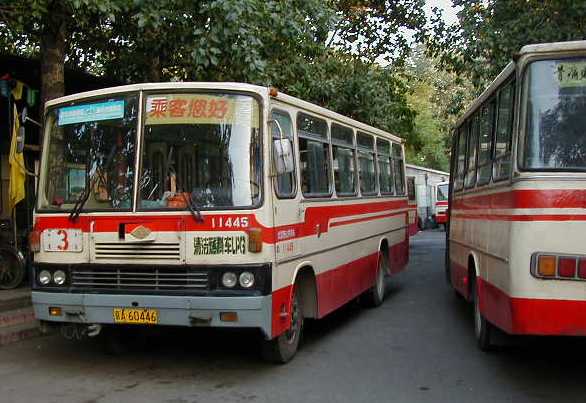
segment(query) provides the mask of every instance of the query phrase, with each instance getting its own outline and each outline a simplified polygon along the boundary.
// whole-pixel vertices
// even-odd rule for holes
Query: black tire
[[[302,334],[304,320],[302,302],[295,287],[292,298],[291,321],[291,328],[279,336],[271,340],[262,340],[262,358],[271,363],[284,364],[288,362],[294,357],[298,350]]]
[[[23,259],[19,257],[18,252],[10,249],[0,249],[0,289],[12,289],[18,287],[22,282],[25,276],[25,267]]]
[[[387,271],[387,262],[383,252],[381,252],[378,264],[377,272],[374,285],[362,296],[361,301],[364,306],[372,308],[380,306],[383,303],[386,289],[385,284],[385,279]]]
[[[494,332],[493,325],[485,319],[480,311],[478,293],[478,283],[474,277],[474,284],[471,289],[472,293],[473,305],[474,329],[478,347],[482,351],[486,352],[491,350],[493,346],[492,341],[492,336]]]

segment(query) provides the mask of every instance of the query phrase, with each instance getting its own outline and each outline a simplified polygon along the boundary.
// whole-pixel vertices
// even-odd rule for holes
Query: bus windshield
[[[523,168],[545,170],[551,169],[562,170],[586,170],[586,58],[563,59],[535,61],[528,66],[524,83],[524,93],[527,99],[526,130],[523,164]]]
[[[150,95],[146,97],[145,123],[143,137],[141,169],[139,180],[139,207],[143,209],[184,209],[192,204],[197,208],[206,209],[240,207],[249,207],[259,204],[261,195],[261,155],[259,104],[253,97],[244,95],[176,93]]]
[[[46,122],[48,140],[41,177],[41,188],[39,192],[39,210],[71,211],[77,203],[85,210],[93,210],[130,209],[132,200],[135,156],[135,149],[138,109],[138,95],[123,95],[115,98],[104,98],[55,108],[49,111]]]
[[[437,201],[444,201],[448,200],[448,192],[449,184],[445,183],[447,184],[442,184],[437,186]]]

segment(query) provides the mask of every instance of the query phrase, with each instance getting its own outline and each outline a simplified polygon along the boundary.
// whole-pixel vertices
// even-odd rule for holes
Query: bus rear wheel
[[[274,363],[283,364],[289,362],[297,353],[303,329],[304,318],[303,315],[302,301],[299,295],[296,286],[293,292],[291,304],[291,324],[289,329],[279,336],[271,340],[263,340],[262,349],[262,355],[265,360]]]
[[[370,307],[377,307],[381,305],[384,300],[385,294],[385,278],[387,271],[387,262],[384,253],[380,252],[377,271],[374,285],[364,294],[361,300],[365,306]]]
[[[475,284],[472,288],[473,292],[472,295],[473,301],[474,321],[474,325],[475,335],[479,349],[486,352],[491,350],[493,346],[492,341],[492,336],[494,332],[493,325],[489,322],[485,318],[480,311],[479,303],[478,290],[478,282],[475,280]]]

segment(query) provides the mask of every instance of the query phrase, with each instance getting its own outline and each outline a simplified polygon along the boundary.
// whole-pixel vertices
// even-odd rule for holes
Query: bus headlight
[[[255,281],[254,276],[251,272],[245,271],[240,274],[239,279],[239,283],[242,288],[250,288],[253,286]]]
[[[231,272],[225,272],[222,276],[222,285],[227,288],[233,288],[237,283],[237,277],[235,273]]]
[[[65,284],[66,280],[66,276],[65,272],[61,270],[57,270],[53,275],[53,280],[56,285],[61,285]]]
[[[43,270],[39,273],[38,280],[41,285],[47,285],[50,283],[51,279],[51,274],[50,272],[46,270]]]

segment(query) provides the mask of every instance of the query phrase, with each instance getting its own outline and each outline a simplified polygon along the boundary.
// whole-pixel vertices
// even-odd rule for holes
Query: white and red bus
[[[449,182],[441,182],[436,185],[435,197],[434,206],[434,220],[436,224],[444,226],[444,229],[447,225],[448,217],[448,206],[449,186]]]
[[[437,205],[437,186],[449,180],[450,173],[425,167],[410,164],[406,164],[407,187],[409,211],[409,220],[410,236],[415,235],[419,229],[427,229],[437,227],[436,217]],[[441,206],[440,210],[444,209]]]
[[[453,287],[466,298],[474,303],[475,331],[480,348],[490,348],[493,327],[497,327],[510,334],[586,336],[586,250],[583,239],[586,228],[586,138],[584,134],[586,110],[586,41],[525,46],[466,112],[457,124],[453,142],[447,275]]]
[[[119,329],[129,324],[256,328],[262,332],[265,357],[284,363],[296,354],[304,318],[321,318],[358,296],[373,306],[380,305],[385,295],[384,278],[405,268],[408,258],[407,204],[403,145],[398,137],[269,88],[233,83],[168,83],[123,86],[69,96],[47,102],[43,151],[34,229],[30,237],[34,255],[33,303],[37,318],[45,323],[60,324],[66,335],[98,334],[102,328]]]

